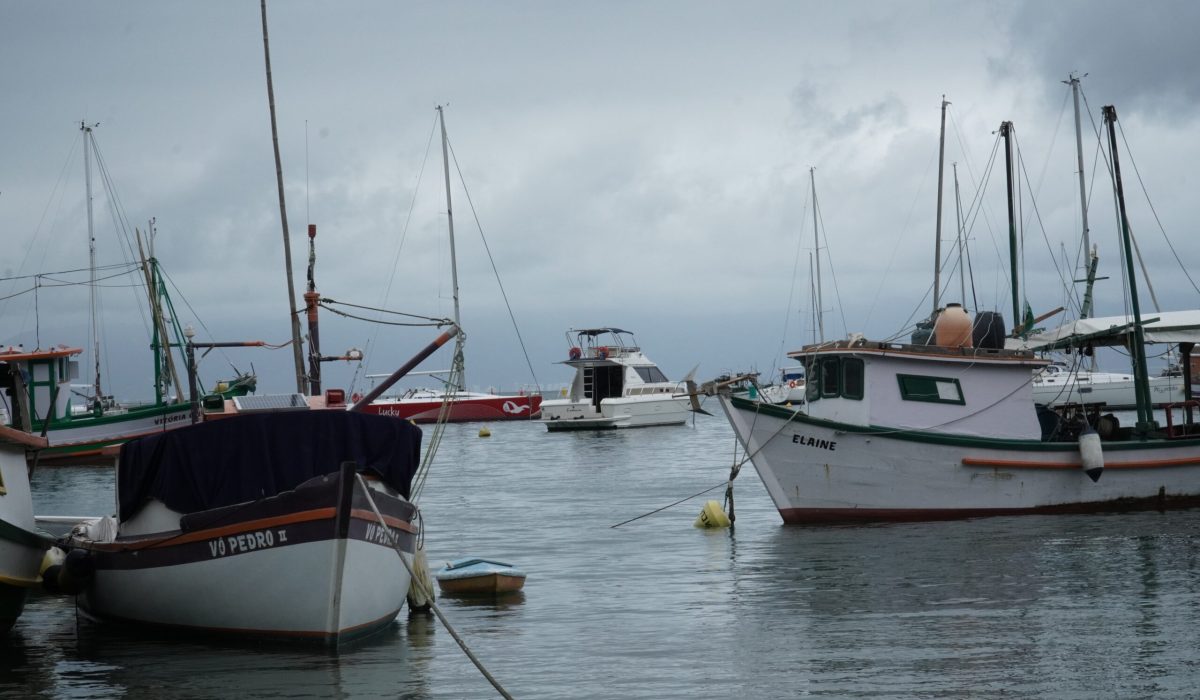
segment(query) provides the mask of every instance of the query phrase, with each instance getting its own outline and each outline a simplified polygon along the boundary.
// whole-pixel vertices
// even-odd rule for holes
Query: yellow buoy
[[[722,508],[721,503],[715,500],[710,500],[705,503],[699,516],[693,526],[700,528],[720,528],[729,527],[731,523],[728,517],[724,512]]]
[[[479,437],[490,437],[491,433],[489,429],[485,426],[480,429],[478,433]]]

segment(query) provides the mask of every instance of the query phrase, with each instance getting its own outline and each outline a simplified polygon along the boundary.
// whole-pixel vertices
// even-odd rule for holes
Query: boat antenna
[[[448,141],[444,118],[444,112],[442,104],[436,107],[438,115],[441,134],[444,165],[444,174],[451,266],[452,280],[453,316],[455,326],[461,328],[459,300],[459,289],[457,273],[455,242],[452,209],[448,147]],[[460,392],[465,384],[465,370],[460,368],[455,385],[449,388]]]
[[[281,217],[285,264],[291,325],[297,392],[307,395],[307,378],[304,371],[302,345],[293,278],[289,231],[287,218],[277,126],[269,47],[266,0],[261,0],[261,11],[267,88],[277,181],[278,194]]]

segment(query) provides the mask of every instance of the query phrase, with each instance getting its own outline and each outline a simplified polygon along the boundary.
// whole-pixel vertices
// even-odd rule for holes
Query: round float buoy
[[[358,403],[362,399],[362,395],[358,392],[354,392],[351,396],[351,403]]]
[[[581,348],[577,347],[571,347],[569,350],[569,360],[576,360],[580,359],[582,353]]]
[[[797,385],[795,380],[789,380],[788,383],[788,387],[792,389],[796,388]]]
[[[715,500],[710,500],[705,503],[699,516],[693,526],[700,528],[720,528],[729,527],[731,523],[728,517],[724,512],[720,503]]]
[[[479,431],[478,436],[482,438],[486,437],[490,437],[491,433],[488,427],[482,427]]]

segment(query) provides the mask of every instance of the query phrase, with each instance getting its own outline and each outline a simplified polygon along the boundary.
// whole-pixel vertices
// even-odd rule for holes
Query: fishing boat
[[[440,389],[411,389],[399,395],[383,396],[366,406],[368,412],[421,422],[461,422],[535,419],[540,415],[542,397],[536,393],[503,394],[466,391],[463,352],[464,337],[459,335],[454,356],[455,367],[444,372],[425,372],[434,376],[445,375]],[[450,182],[449,148],[442,105],[437,110],[441,134],[452,281],[453,323],[461,328],[459,294]]]
[[[519,591],[525,583],[526,574],[510,564],[492,560],[476,558],[465,558],[448,563],[434,574],[443,593],[454,595],[495,595]]]
[[[604,327],[567,330],[568,359],[561,363],[576,370],[570,389],[564,389],[564,398],[545,401],[542,405],[542,421],[550,431],[610,429],[685,424],[689,412],[697,407],[691,375],[682,382],[672,382],[642,351],[631,332],[617,328]],[[689,395],[689,384],[693,389]]]
[[[27,451],[41,449],[47,445],[45,439],[27,432],[0,425],[0,634],[10,630],[23,610],[30,589],[41,583],[40,568],[43,557],[51,542],[36,528],[26,459]],[[10,369],[0,362],[4,374],[9,374]]]
[[[38,455],[41,464],[94,463],[105,448],[133,438],[184,426],[189,422],[189,407],[170,347],[184,347],[184,332],[176,316],[157,260],[153,254],[153,225],[145,237],[136,231],[136,246],[141,260],[126,271],[133,273],[136,285],[145,287],[150,313],[155,395],[152,401],[137,404],[118,401],[102,387],[97,293],[95,232],[92,201],[91,156],[102,162],[91,124],[82,124],[89,249],[88,286],[91,299],[91,328],[94,370],[90,384],[76,385],[81,373],[79,358],[84,349],[62,345],[29,350],[22,346],[0,347],[0,360],[17,368],[20,375],[11,393],[28,407],[33,432],[45,435],[50,445]],[[214,390],[226,397],[248,394],[255,389],[255,376],[246,373],[229,382],[220,382]],[[104,178],[107,187],[111,178]]]
[[[1082,512],[1200,506],[1200,429],[1193,414],[1200,405],[1190,397],[1191,377],[1184,378],[1189,401],[1168,407],[1166,427],[1157,424],[1152,411],[1146,367],[1145,342],[1179,343],[1183,367],[1190,367],[1190,351],[1200,339],[1200,311],[1190,311],[1164,321],[1141,317],[1114,130],[1115,109],[1105,107],[1133,314],[1124,322],[1097,330],[1075,322],[1055,331],[996,342],[992,333],[982,344],[975,344],[971,319],[954,304],[936,318],[932,344],[880,342],[856,338],[809,346],[789,355],[805,365],[808,382],[806,412],[797,412],[732,392],[721,397],[722,407],[785,523],[936,519],[1008,514]],[[1030,375],[1048,364],[1033,352],[1068,348],[1077,353],[1104,344],[1130,347],[1138,391],[1136,424],[1122,427],[1114,415],[1060,414],[1034,409]],[[1005,141],[1009,183],[1010,252],[1016,249],[1012,185],[1011,124],[1005,121],[1000,132]],[[1013,317],[1019,310],[1016,275],[1012,276]]]
[[[419,463],[421,430],[408,422],[346,410],[321,410],[320,397],[244,397],[233,401],[241,410],[176,430],[127,442],[121,447],[117,467],[117,515],[77,527],[62,545],[75,570],[91,572],[78,594],[78,609],[92,619],[192,632],[307,640],[332,646],[379,629],[395,618],[408,593],[412,558],[420,532],[418,510],[408,499],[411,478]]]

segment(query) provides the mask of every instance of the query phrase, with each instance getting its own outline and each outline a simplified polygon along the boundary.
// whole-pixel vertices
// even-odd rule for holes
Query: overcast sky
[[[427,315],[450,316],[450,274],[440,148],[430,141],[438,104],[445,104],[450,141],[465,183],[452,176],[468,384],[511,388],[534,383],[482,240],[489,246],[537,379],[543,386],[567,382],[565,329],[603,324],[628,328],[672,379],[699,363],[700,379],[731,370],[769,370],[813,335],[809,265],[813,244],[810,168],[816,168],[826,337],[892,337],[929,310],[934,258],[939,110],[943,93],[948,100],[942,253],[956,271],[953,163],[957,163],[975,281],[965,305],[1010,314],[1003,164],[987,170],[1001,120],[1014,121],[1022,166],[1023,294],[1037,313],[1063,305],[1081,239],[1079,197],[1068,73],[1083,73],[1085,174],[1091,194],[1091,235],[1102,256],[1096,313],[1122,313],[1122,284],[1111,190],[1096,142],[1102,105],[1114,104],[1129,151],[1120,154],[1133,228],[1163,310],[1200,307],[1200,295],[1177,261],[1197,280],[1200,239],[1193,230],[1200,98],[1200,4],[1192,2],[274,2],[268,5],[272,63],[297,293],[303,291],[307,223],[318,224],[318,291],[337,300]],[[287,342],[290,333],[258,0],[203,2],[3,2],[0,9],[0,276],[7,278],[88,266],[80,121],[93,122],[104,165],[132,227],[157,220],[156,254],[173,282],[177,313],[206,339]],[[48,288],[0,301],[0,344],[88,345],[87,290]],[[149,396],[148,332],[131,287],[102,288],[103,361],[108,388],[122,398]],[[429,329],[383,328],[324,314],[323,352],[368,349],[365,372],[390,372],[436,335]],[[292,388],[290,351],[240,350],[205,357],[206,379],[254,366],[267,392]],[[95,175],[96,258],[102,266],[124,261],[110,199]],[[357,367],[325,365],[327,385],[348,386]],[[944,274],[943,301],[962,301],[957,271]],[[29,289],[32,279],[0,280],[0,297]],[[435,370],[449,363],[444,350],[424,365]]]

